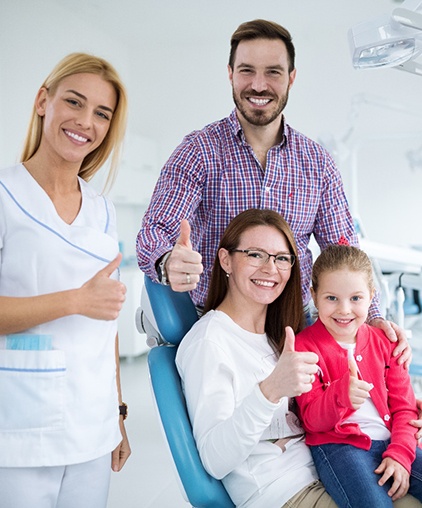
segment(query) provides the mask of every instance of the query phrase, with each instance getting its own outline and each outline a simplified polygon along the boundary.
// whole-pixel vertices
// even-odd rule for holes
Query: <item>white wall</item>
[[[287,122],[315,139],[331,136],[342,138],[350,126],[351,99],[361,93],[383,98],[387,104],[394,102],[413,104],[415,115],[369,104],[358,107],[352,139],[356,151],[359,199],[354,203],[371,239],[401,244],[414,243],[422,244],[422,227],[420,223],[420,198],[422,190],[422,169],[411,171],[404,154],[410,145],[415,148],[422,144],[421,125],[422,98],[419,92],[422,82],[421,77],[393,70],[356,71],[351,67],[346,30],[353,24],[391,10],[397,4],[391,0],[266,0],[259,2],[252,0],[118,0],[75,0],[69,3],[64,0],[3,0],[0,9],[0,166],[10,164],[16,159],[36,89],[58,59],[70,51],[81,50],[97,53],[113,62],[127,83],[131,103],[130,128],[136,134],[151,137],[158,142],[158,160],[161,165],[186,133],[228,114],[232,108],[231,92],[226,73],[230,35],[241,22],[259,17],[272,19],[286,26],[292,33],[296,47],[298,75],[286,111]],[[350,160],[340,160],[349,198],[353,199],[350,175]],[[411,140],[396,139],[397,134],[411,132]]]

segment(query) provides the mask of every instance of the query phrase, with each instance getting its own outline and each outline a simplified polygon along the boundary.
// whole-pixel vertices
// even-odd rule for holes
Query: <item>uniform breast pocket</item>
[[[57,430],[64,427],[64,395],[66,376],[65,352],[56,350],[41,351],[2,350],[0,354],[0,431],[39,430]]]

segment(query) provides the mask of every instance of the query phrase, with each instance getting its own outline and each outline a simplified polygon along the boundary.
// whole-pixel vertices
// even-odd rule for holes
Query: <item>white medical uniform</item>
[[[105,321],[74,315],[40,325],[24,332],[28,334],[52,336],[52,349],[43,351],[6,349],[6,337],[0,335],[0,467],[10,468],[72,465],[91,461],[109,454],[121,441],[119,426],[115,355],[116,321]],[[82,204],[79,214],[71,225],[64,222],[57,213],[51,200],[21,163],[14,167],[0,171],[0,295],[17,297],[41,295],[80,287],[115,258],[118,252],[114,207],[108,199],[99,195],[84,180],[79,180],[82,196]]]

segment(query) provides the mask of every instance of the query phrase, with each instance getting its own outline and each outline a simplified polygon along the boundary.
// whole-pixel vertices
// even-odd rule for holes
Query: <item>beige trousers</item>
[[[338,508],[335,503],[325,490],[321,482],[318,480],[305,487],[285,503],[282,508]],[[394,502],[394,508],[421,508],[422,504],[412,496],[408,495],[403,498]]]

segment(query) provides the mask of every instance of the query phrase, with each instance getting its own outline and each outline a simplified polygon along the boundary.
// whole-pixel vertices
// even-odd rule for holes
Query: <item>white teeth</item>
[[[88,138],[83,137],[74,133],[70,132],[66,130],[65,129],[65,133],[70,137],[80,142],[87,142],[88,140]]]
[[[336,319],[337,322],[344,324],[348,323],[352,321],[351,319]]]
[[[269,287],[273,287],[275,286],[275,282],[268,281],[254,280],[253,279],[254,284],[261,286]]]
[[[270,102],[270,100],[269,99],[265,99],[249,98],[250,102],[259,106],[263,106]]]

